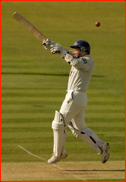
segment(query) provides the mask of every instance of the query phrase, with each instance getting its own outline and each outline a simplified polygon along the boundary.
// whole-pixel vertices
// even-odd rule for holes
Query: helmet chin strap
[[[79,58],[82,52],[82,51],[81,47],[78,55],[77,58]]]

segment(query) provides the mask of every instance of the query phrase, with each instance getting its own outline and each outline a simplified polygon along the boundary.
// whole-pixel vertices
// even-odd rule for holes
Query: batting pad
[[[87,127],[84,128],[80,130],[77,130],[77,129],[73,127],[72,122],[70,122],[68,126],[71,130],[74,135],[79,138],[85,142],[93,148],[99,153],[101,154],[101,150],[99,146],[101,146],[102,142],[103,143],[99,138],[94,132],[94,131]]]
[[[60,157],[61,155],[62,152],[63,154],[64,150],[64,146],[67,136],[65,128],[65,124],[63,116],[57,111],[55,113],[55,117],[52,123],[52,127],[54,136],[54,144],[53,151],[56,157]]]

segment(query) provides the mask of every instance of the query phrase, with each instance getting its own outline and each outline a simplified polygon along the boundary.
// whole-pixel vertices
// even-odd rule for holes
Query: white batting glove
[[[68,52],[63,48],[65,47],[63,47],[59,44],[56,43],[55,45],[51,45],[51,49],[50,50],[52,54],[59,53],[60,53],[61,57],[65,58],[65,57]]]
[[[51,46],[50,50],[52,54],[59,53],[63,52],[62,51],[62,46],[61,45],[56,43],[55,45],[51,45]]]
[[[47,50],[51,48],[51,45],[54,45],[56,43],[49,38],[45,40],[45,42],[44,40],[42,44],[45,49]]]

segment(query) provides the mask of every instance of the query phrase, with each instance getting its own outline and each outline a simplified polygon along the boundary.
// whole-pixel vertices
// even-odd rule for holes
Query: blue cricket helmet
[[[89,43],[83,40],[79,40],[75,42],[74,45],[70,46],[72,48],[81,48],[79,49],[84,50],[89,53],[87,54],[90,54],[90,47]]]

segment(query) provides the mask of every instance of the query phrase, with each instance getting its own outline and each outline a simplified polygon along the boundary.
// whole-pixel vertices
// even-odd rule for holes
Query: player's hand
[[[45,40],[45,42],[44,40],[42,44],[45,49],[47,50],[51,48],[51,45],[54,45],[56,43],[54,42],[49,38]]]
[[[51,47],[50,50],[52,54],[61,53],[62,53],[63,49],[63,47],[59,44],[56,43],[56,44],[49,46]]]

